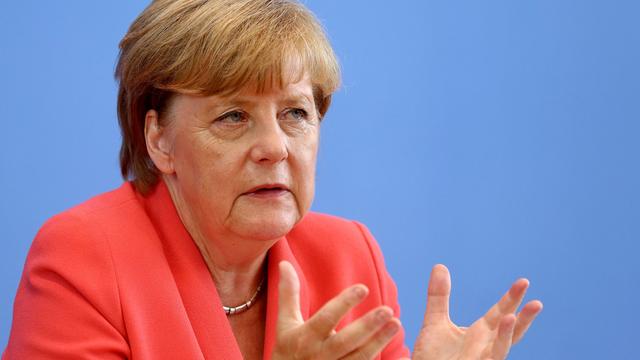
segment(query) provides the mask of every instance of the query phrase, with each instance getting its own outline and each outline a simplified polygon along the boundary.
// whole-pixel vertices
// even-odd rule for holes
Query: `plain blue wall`
[[[637,353],[640,287],[640,270],[636,259],[640,253],[640,3],[636,1],[505,0],[367,1],[310,0],[306,2],[325,25],[343,66],[344,83],[323,126],[315,209],[366,222],[382,246],[390,271],[398,283],[408,344],[412,344],[420,326],[429,271],[436,262],[448,264],[453,274],[452,319],[466,325],[481,315],[517,277],[526,276],[532,281],[530,296],[544,300],[545,310],[524,341],[512,350],[512,359],[629,359]],[[120,185],[116,156],[120,142],[115,113],[116,86],[112,76],[119,40],[146,1],[106,1],[4,1],[0,7],[0,63],[1,170],[0,235],[0,348],[7,340],[15,291],[30,242],[44,219],[89,197]]]

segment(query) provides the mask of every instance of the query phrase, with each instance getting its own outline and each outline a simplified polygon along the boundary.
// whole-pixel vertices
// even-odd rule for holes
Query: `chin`
[[[272,240],[280,238],[288,234],[296,224],[301,217],[297,214],[251,214],[254,216],[247,216],[238,221],[233,224],[234,232],[244,237],[250,238],[255,240],[264,241]]]

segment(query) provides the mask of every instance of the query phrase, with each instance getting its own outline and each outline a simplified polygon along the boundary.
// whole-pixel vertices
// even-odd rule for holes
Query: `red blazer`
[[[150,195],[143,197],[128,183],[113,191],[96,197],[49,220],[38,233],[29,252],[14,304],[14,315],[10,338],[2,359],[228,359],[242,358],[206,264],[180,220],[164,182],[160,183]],[[367,229],[359,223],[310,212],[290,233],[271,247],[268,258],[268,285],[264,356],[268,360],[274,346],[277,306],[278,262],[286,259],[293,264],[301,281],[301,310],[305,320],[344,288],[355,283],[365,283],[371,294],[341,322],[339,329],[378,305],[387,304],[399,315],[396,288],[385,267],[380,249]],[[382,354],[382,358],[395,359],[410,353],[403,343],[404,334],[401,330]]]

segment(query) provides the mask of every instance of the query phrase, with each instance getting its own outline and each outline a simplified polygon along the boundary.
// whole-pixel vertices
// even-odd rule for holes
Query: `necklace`
[[[227,316],[236,314],[244,312],[248,310],[252,306],[264,283],[265,277],[263,277],[255,292],[248,301],[244,302],[244,303],[234,307],[222,306],[224,311]]]

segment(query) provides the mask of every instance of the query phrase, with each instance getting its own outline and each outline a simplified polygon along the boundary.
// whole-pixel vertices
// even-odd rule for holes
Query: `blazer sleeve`
[[[398,295],[395,283],[386,268],[381,250],[376,240],[366,226],[358,222],[355,222],[365,239],[372,255],[378,277],[381,295],[383,304],[388,306],[393,309],[395,317],[400,317],[400,307],[398,301]],[[403,327],[400,330],[383,351],[381,354],[381,359],[395,360],[401,358],[410,357],[410,352],[404,343],[405,334]]]
[[[130,356],[122,318],[115,271],[107,241],[96,225],[91,225],[82,217],[64,213],[49,220],[38,233],[29,252],[14,304],[14,315],[9,341],[2,359],[124,359]]]

